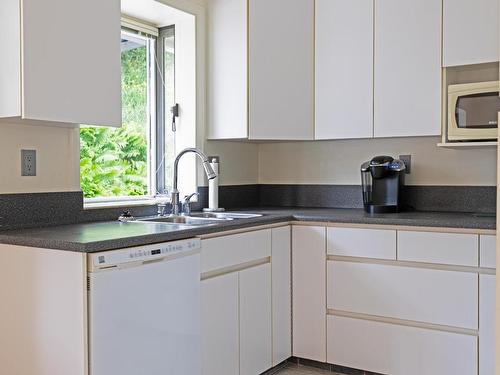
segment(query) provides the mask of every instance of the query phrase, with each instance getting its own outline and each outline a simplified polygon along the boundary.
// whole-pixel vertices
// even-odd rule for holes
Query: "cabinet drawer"
[[[329,261],[327,267],[328,279],[327,304],[329,309],[373,315],[471,329],[478,329],[478,274],[419,268],[403,267],[388,265],[333,261]]]
[[[333,255],[387,259],[396,260],[396,231],[392,230],[379,230],[369,229],[347,228],[328,228],[328,254]]]
[[[263,230],[202,240],[201,261],[201,267],[203,273],[236,265],[260,259],[271,256],[271,229]]]
[[[478,267],[478,236],[473,234],[459,234],[445,233],[423,232],[398,231],[398,260],[445,264]]]
[[[480,235],[480,267],[496,268],[496,236],[490,235]]]
[[[328,362],[340,365],[384,374],[399,375],[433,375],[442,374],[465,375],[477,375],[477,338],[472,336],[426,329],[334,316],[328,316],[327,320],[328,342]]]

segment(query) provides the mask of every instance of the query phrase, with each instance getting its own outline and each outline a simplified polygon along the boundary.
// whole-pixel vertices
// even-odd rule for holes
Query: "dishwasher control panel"
[[[151,261],[175,254],[190,252],[195,252],[201,250],[201,240],[196,238],[197,239],[190,239],[150,245],[103,252],[93,254],[89,254],[89,270],[116,267],[133,262],[140,262]]]

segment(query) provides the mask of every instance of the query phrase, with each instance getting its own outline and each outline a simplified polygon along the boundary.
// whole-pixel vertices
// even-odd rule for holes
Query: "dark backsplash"
[[[237,185],[233,186],[221,186],[219,193],[220,208],[232,209],[258,207],[300,207],[323,208],[362,208],[362,200],[361,187],[354,185]],[[50,193],[7,194],[0,195],[0,230],[96,221],[115,220],[125,208],[83,209],[83,196],[81,192],[56,192]],[[496,187],[458,186],[406,186],[404,205],[408,210],[425,211],[496,213]],[[156,214],[156,206],[136,206],[129,208],[135,216],[147,216]],[[193,205],[193,210],[200,210],[208,205],[208,187],[199,187],[200,201]]]
[[[406,186],[403,198],[403,204],[406,210],[487,213],[496,213],[496,186]],[[260,185],[259,206],[276,207],[351,208],[363,208],[361,186],[353,185]]]

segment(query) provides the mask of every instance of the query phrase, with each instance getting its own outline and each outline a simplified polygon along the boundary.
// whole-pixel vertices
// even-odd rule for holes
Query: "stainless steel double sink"
[[[209,212],[205,212],[201,213],[193,213],[188,216],[157,216],[137,219],[140,221],[162,223],[179,224],[187,226],[204,226],[220,224],[226,222],[236,220],[257,218],[264,216],[260,214],[238,213],[222,212],[213,213]]]

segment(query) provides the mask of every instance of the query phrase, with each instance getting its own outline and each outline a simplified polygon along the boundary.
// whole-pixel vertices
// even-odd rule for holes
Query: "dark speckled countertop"
[[[483,230],[494,230],[496,226],[496,218],[491,215],[476,215],[468,213],[428,212],[408,212],[393,214],[368,215],[362,209],[340,209],[270,208],[262,209],[248,208],[243,212],[264,213],[263,217],[228,221],[215,225],[200,227],[175,226],[162,223],[140,222],[121,223],[117,222],[103,222],[68,225],[0,232],[0,244],[6,244],[82,252],[95,252],[176,240],[184,239],[206,234],[248,227],[285,222],[293,220],[302,221],[388,225],[395,225],[425,227],[459,228]]]

